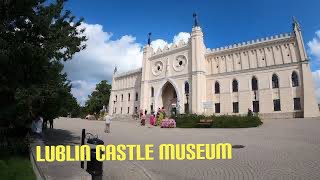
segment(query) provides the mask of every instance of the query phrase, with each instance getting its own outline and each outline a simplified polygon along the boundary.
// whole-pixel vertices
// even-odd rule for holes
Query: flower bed
[[[161,128],[175,128],[176,127],[176,123],[174,119],[170,119],[166,118],[167,119],[163,119],[161,123]]]

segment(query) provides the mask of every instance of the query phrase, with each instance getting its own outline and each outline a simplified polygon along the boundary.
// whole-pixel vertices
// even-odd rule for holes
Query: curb
[[[32,148],[32,145],[30,148],[30,159],[33,169],[34,172],[37,180],[46,180],[46,179],[43,172],[41,170],[38,166],[37,162],[36,162]]]

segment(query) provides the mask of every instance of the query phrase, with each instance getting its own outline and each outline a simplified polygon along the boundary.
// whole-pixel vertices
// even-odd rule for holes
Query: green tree
[[[106,80],[102,80],[99,84],[97,84],[95,89],[88,97],[88,99],[85,106],[87,112],[92,114],[93,113],[99,113],[103,106],[107,106],[108,105],[111,91],[111,86]]]
[[[68,11],[63,11],[65,0],[58,0],[53,3],[49,3],[44,0],[2,0],[0,3],[0,85],[0,125],[5,126],[13,125],[15,127],[28,125],[36,114],[42,113],[48,119],[60,116],[68,104],[72,104],[77,108],[70,92],[71,87],[70,83],[66,78],[66,74],[62,73],[63,67],[62,61],[66,61],[71,59],[73,54],[85,48],[84,42],[86,38],[83,34],[84,29],[79,29],[83,19],[77,19]],[[66,97],[69,101],[64,101]]]

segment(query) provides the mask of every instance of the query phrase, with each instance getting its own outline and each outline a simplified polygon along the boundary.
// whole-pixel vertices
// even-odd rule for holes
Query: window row
[[[274,99],[273,102],[273,110],[276,111],[281,111],[281,106],[280,99]],[[300,98],[293,98],[294,108],[294,110],[301,110],[301,103]],[[253,107],[252,111],[255,112],[260,112],[259,101],[252,101],[252,107]],[[233,102],[233,113],[239,113],[239,102]],[[220,103],[215,103],[215,113],[220,113]]]
[[[299,80],[298,75],[294,70],[291,75],[292,87],[296,87],[299,86]],[[277,75],[275,74],[273,74],[272,77],[272,88],[279,88],[279,79]],[[254,91],[258,90],[258,81],[256,77],[254,75],[251,80],[251,89]],[[235,78],[232,82],[232,92],[238,92],[239,89],[239,85],[237,80]],[[220,86],[219,82],[216,81],[214,87],[214,93],[216,94],[220,94]]]
[[[131,95],[132,94],[128,93],[128,101],[132,100],[131,99]],[[135,101],[138,101],[138,93],[136,93],[135,96]],[[118,98],[116,94],[115,96],[115,100],[114,103],[118,101],[118,99],[116,98]],[[122,97],[124,97],[122,93],[121,95],[121,102],[122,100],[122,103],[124,98]]]

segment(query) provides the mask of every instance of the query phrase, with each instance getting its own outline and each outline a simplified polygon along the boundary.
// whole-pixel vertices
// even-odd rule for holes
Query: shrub
[[[237,115],[231,116],[230,115],[214,116],[215,115],[210,116],[198,115],[193,114],[189,115],[178,115],[176,118],[176,126],[182,128],[202,128],[206,127],[217,128],[241,128],[256,127],[261,125],[262,123],[261,119],[257,116],[235,116]],[[214,120],[208,125],[201,125],[197,124],[203,119]]]
[[[205,118],[206,117],[202,115],[190,114],[180,114],[175,117],[176,119],[176,126],[182,128],[193,128],[197,126],[197,124],[200,120],[201,119]]]
[[[241,128],[256,127],[261,125],[262,123],[261,119],[257,116],[230,116],[222,115],[224,116],[215,117],[211,127],[216,128]]]

